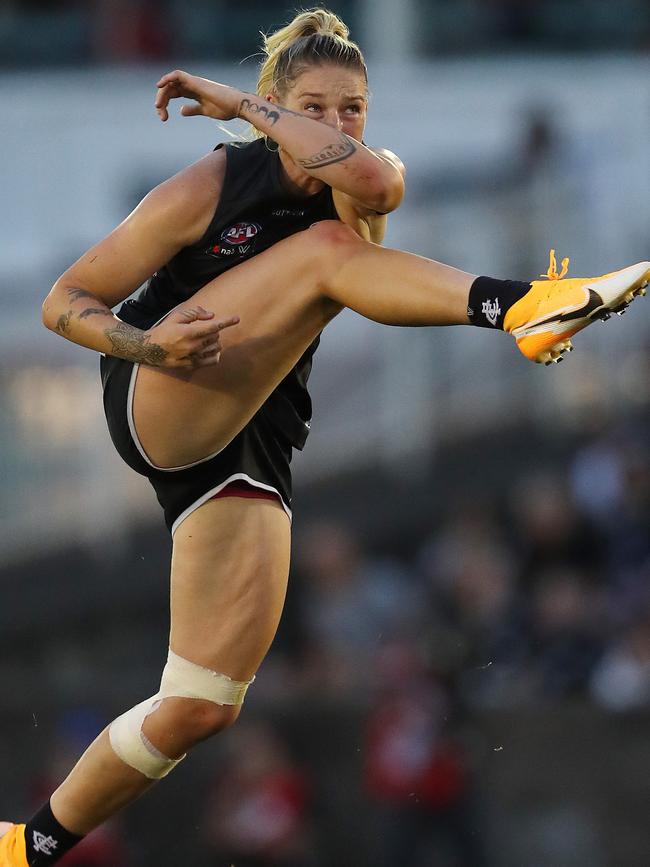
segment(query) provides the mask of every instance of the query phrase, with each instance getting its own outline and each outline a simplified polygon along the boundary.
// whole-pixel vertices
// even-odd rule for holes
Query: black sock
[[[83,838],[71,833],[62,826],[54,816],[48,802],[41,809],[26,825],[25,836],[27,860],[30,867],[43,867],[54,864],[59,860]]]
[[[524,282],[494,279],[488,277],[478,276],[470,288],[467,314],[471,324],[481,327],[488,327],[502,329],[505,316],[510,307],[525,294],[530,290],[532,284]]]

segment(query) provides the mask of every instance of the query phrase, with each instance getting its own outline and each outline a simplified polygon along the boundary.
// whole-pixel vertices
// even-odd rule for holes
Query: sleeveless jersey
[[[277,150],[271,150],[263,138],[251,142],[217,145],[226,148],[226,170],[220,199],[207,230],[199,241],[180,250],[166,265],[153,275],[136,297],[125,302],[116,314],[124,321],[142,329],[150,328],[176,305],[189,300],[198,289],[231,268],[287,237],[321,220],[338,219],[333,201],[331,188],[327,186],[314,196],[302,197],[288,190],[283,182],[282,168]],[[278,433],[282,434],[294,447],[302,449],[308,435],[312,409],[307,383],[311,371],[313,355],[319,343],[318,337],[286,377],[275,389],[260,410]]]

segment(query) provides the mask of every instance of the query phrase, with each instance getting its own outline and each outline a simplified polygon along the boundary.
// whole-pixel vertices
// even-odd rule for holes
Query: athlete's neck
[[[282,180],[292,194],[305,197],[314,195],[321,191],[325,185],[324,182],[307,173],[298,166],[287,152],[282,149],[278,150],[281,168]]]

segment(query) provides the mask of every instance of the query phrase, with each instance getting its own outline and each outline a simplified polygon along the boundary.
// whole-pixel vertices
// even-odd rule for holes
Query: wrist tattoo
[[[264,102],[256,102],[248,98],[243,98],[240,103],[238,114],[241,116],[245,111],[251,114],[259,114],[273,126],[280,118],[280,111],[285,111],[279,108],[270,110]]]
[[[331,165],[344,160],[351,156],[357,149],[350,138],[341,132],[337,141],[327,145],[320,151],[306,158],[295,161],[305,169],[316,169]]]
[[[111,344],[112,350],[111,354],[129,361],[156,366],[161,366],[168,354],[167,350],[156,344],[150,342],[149,336],[142,331],[126,323],[118,321],[115,326],[104,331],[105,335]]]

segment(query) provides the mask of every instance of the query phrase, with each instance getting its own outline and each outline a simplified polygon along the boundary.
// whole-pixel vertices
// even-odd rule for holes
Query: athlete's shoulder
[[[220,199],[224,183],[227,161],[226,152],[220,148],[208,154],[161,183],[148,194],[136,211],[141,210],[151,218],[157,215],[176,227],[177,235],[183,239],[183,246],[190,244],[202,237],[208,226]]]

